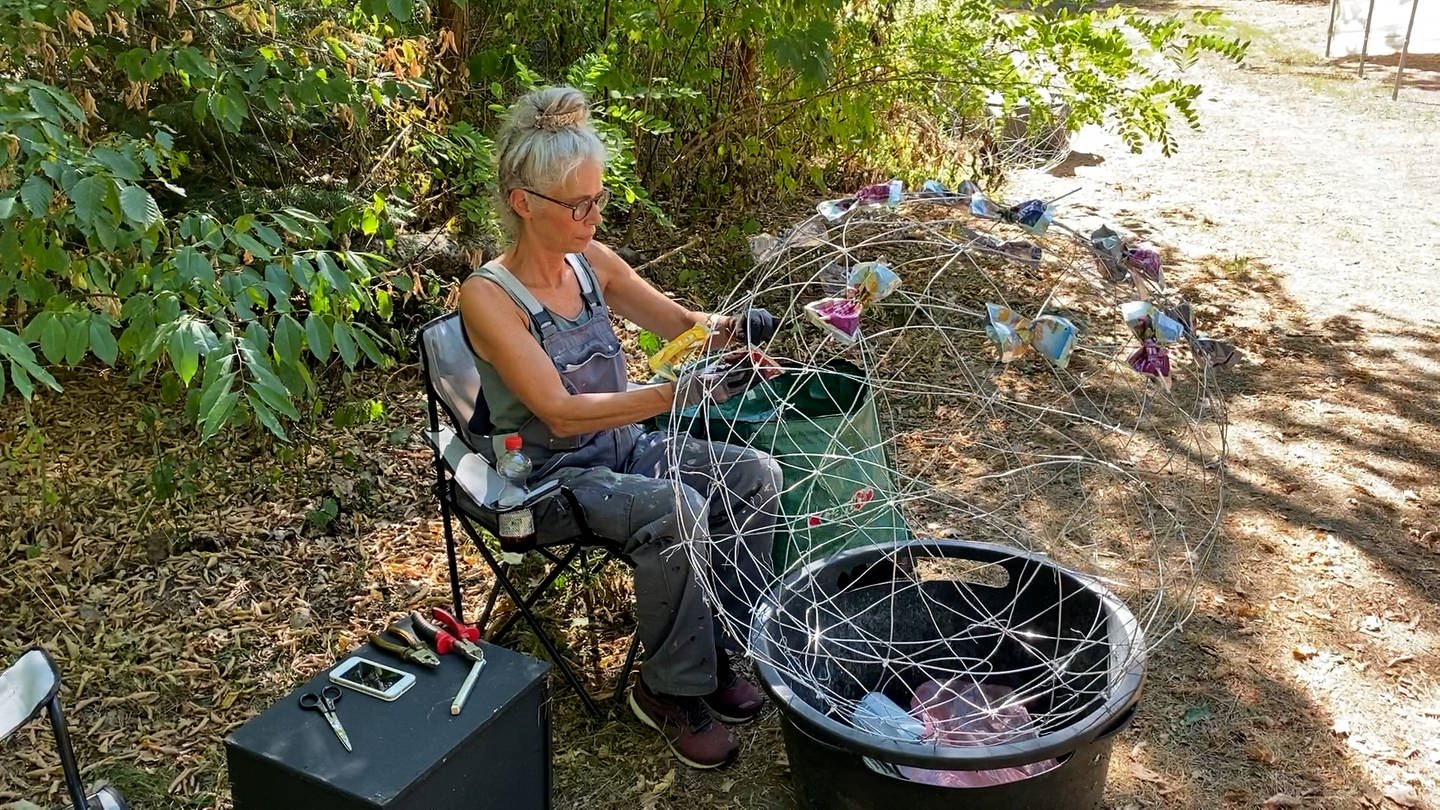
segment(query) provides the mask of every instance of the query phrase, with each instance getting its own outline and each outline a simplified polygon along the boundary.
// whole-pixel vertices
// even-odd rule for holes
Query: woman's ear
[[[511,208],[517,215],[523,219],[529,219],[532,215],[529,197],[523,189],[517,188],[509,190],[508,197],[508,201]]]

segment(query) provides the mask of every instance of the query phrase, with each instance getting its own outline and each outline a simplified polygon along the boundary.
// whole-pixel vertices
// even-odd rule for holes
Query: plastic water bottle
[[[884,738],[900,740],[917,741],[921,740],[925,733],[924,724],[912,716],[889,698],[879,692],[869,692],[861,699],[851,715],[851,724],[858,728]]]
[[[527,506],[521,507],[527,497],[526,484],[532,469],[532,462],[522,451],[523,442],[519,435],[507,437],[505,441],[505,453],[497,459],[496,470],[506,482],[497,500],[498,516],[498,539],[503,550],[522,550],[534,544],[534,521],[532,509]]]

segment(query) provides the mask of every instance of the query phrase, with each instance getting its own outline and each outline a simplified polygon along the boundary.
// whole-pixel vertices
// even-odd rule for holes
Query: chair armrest
[[[456,485],[461,488],[470,499],[487,510],[501,512],[520,507],[531,507],[561,490],[560,481],[549,480],[531,489],[523,503],[502,509],[496,503],[507,482],[484,457],[476,453],[451,429],[442,426],[438,431],[426,431],[425,439],[451,473]]]

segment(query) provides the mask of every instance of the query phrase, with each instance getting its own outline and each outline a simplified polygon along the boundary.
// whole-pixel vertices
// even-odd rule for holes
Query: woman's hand
[[[764,308],[751,308],[741,316],[724,316],[721,331],[730,342],[754,345],[767,342],[778,332],[779,320]]]

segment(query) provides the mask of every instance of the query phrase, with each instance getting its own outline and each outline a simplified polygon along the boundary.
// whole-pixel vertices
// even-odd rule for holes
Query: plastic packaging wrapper
[[[928,680],[916,690],[910,711],[923,724],[924,736],[938,744],[958,747],[996,745],[1036,738],[1037,733],[1032,726],[1030,713],[1022,703],[1009,701],[1012,690],[1003,686],[979,683],[968,678],[955,678],[943,684]],[[1025,765],[977,771],[938,770],[899,765],[900,775],[912,781],[946,787],[977,788],[1007,784],[1041,774],[1059,765],[1056,759],[1049,759]]]

